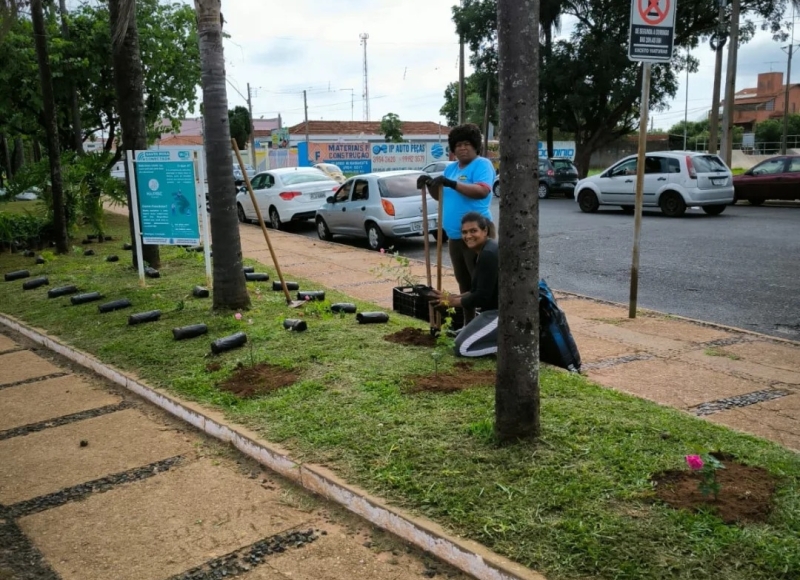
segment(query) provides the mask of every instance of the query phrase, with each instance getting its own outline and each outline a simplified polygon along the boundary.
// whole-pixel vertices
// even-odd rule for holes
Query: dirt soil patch
[[[298,381],[299,377],[297,372],[280,366],[263,363],[252,366],[241,366],[234,372],[232,376],[217,385],[220,389],[234,394],[239,397],[246,398],[266,394],[291,385]]]
[[[429,331],[411,327],[407,327],[399,331],[384,337],[386,341],[409,346],[417,346],[434,347],[436,344],[436,337],[432,336]]]
[[[656,496],[673,508],[694,511],[710,511],[728,524],[766,521],[773,507],[773,497],[778,482],[777,478],[762,468],[744,465],[735,461],[729,455],[719,454],[718,458],[726,468],[717,470],[717,480],[720,485],[720,490],[717,500],[712,495],[703,496],[699,489],[701,478],[699,473],[686,470],[669,470],[655,475],[651,478],[655,485]]]
[[[431,392],[450,393],[480,386],[495,386],[496,372],[492,370],[474,370],[471,363],[465,362],[457,362],[452,372],[443,372],[409,377],[412,386],[406,392],[413,393],[425,391]]]

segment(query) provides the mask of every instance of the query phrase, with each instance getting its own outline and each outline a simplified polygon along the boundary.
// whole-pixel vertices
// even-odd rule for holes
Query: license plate
[[[727,183],[727,179],[713,179],[711,180],[713,185],[720,186],[724,185]]]
[[[422,222],[418,222],[410,224],[412,231],[422,231],[422,226],[423,226]],[[429,231],[433,231],[438,227],[435,220],[429,221],[428,226]]]
[[[311,199],[320,199],[324,197],[326,193],[322,192],[314,192],[316,193],[311,193],[310,196]]]

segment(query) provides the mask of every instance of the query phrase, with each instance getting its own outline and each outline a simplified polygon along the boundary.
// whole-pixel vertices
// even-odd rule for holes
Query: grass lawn
[[[487,386],[449,394],[407,393],[409,375],[434,372],[430,349],[400,346],[383,340],[382,336],[406,326],[425,328],[427,324],[392,314],[390,325],[357,325],[352,315],[333,316],[312,303],[302,311],[289,310],[270,284],[250,285],[253,306],[238,322],[231,313],[210,313],[210,301],[191,298],[193,284],[203,284],[202,254],[162,247],[162,277],[141,288],[121,245],[127,228],[123,217],[109,215],[109,231],[118,241],[91,246],[98,255],[84,258],[80,244],[72,255],[55,257],[40,267],[19,255],[0,254],[0,271],[24,268],[50,276],[50,287],[71,283],[86,291],[100,290],[108,300],[128,297],[135,308],[100,315],[96,304],[69,306],[69,298],[46,299],[46,288],[22,293],[21,282],[0,282],[0,309],[171,392],[223,410],[228,417],[291,449],[297,458],[326,464],[347,479],[547,575],[551,579],[656,579],[797,580],[800,576],[800,456],[777,445],[719,427],[683,413],[598,387],[581,377],[545,369],[541,373],[542,437],[537,441],[498,448],[492,438],[494,388]],[[659,470],[684,468],[683,456],[699,449],[732,452],[744,463],[763,467],[781,478],[775,508],[767,524],[727,526],[712,514],[674,510],[655,501],[650,476]],[[237,367],[263,361],[296,369],[302,379],[292,386],[259,398],[240,400],[214,386]],[[250,345],[213,359],[206,356],[212,339],[244,329],[250,338]],[[210,335],[184,342],[173,342],[171,328],[198,322],[208,323]],[[158,308],[164,312],[160,322],[132,327],[125,326],[130,313]],[[310,328],[305,334],[283,331],[281,322],[302,312]],[[104,255],[120,254],[120,263],[105,263]],[[448,353],[439,368],[451,368],[454,360]],[[211,359],[222,364],[218,371],[205,370]],[[349,298],[329,291],[329,301]],[[493,368],[493,361],[482,361],[478,368]],[[320,288],[301,281],[302,289]]]

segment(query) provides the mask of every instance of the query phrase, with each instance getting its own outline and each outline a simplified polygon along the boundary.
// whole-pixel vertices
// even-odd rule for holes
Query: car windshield
[[[571,171],[573,171],[577,173],[577,169],[571,161],[567,160],[552,160],[551,162],[556,170],[565,169]]]
[[[378,184],[381,197],[386,198],[398,198],[411,197],[421,195],[419,190],[415,185],[420,174],[414,173],[386,177],[378,180]]]
[[[306,183],[326,181],[330,181],[330,179],[327,175],[314,171],[313,173],[309,172],[301,172],[285,174],[280,177],[284,185],[294,185]]]
[[[724,163],[716,155],[699,155],[691,158],[695,170],[699,173],[726,172],[727,168]]]

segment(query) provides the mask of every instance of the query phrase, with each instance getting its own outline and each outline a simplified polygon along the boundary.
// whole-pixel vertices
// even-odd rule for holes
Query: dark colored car
[[[752,205],[760,205],[767,200],[800,200],[800,154],[774,157],[761,162],[743,174],[732,178],[735,190],[735,201],[746,200]]]
[[[540,159],[538,167],[539,173],[539,181],[538,198],[543,199],[549,197],[551,193],[562,193],[568,198],[573,198],[575,186],[579,180],[577,168],[569,158],[552,158],[550,159]],[[500,197],[500,182],[498,176],[493,186],[493,191],[495,196]]]

